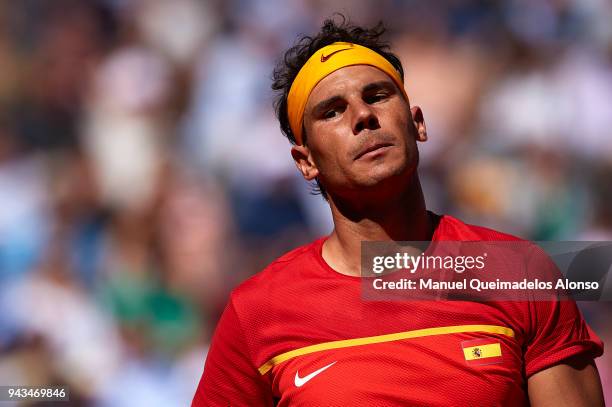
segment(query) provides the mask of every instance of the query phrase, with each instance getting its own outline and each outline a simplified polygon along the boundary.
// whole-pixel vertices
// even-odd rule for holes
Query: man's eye
[[[365,98],[365,101],[368,103],[375,103],[384,99],[388,96],[387,95],[386,93],[376,93],[378,94],[371,95]]]
[[[344,112],[346,108],[346,105],[342,104],[340,104],[327,110],[323,115],[324,119],[331,119],[336,117]]]
[[[336,116],[337,114],[336,110],[329,110],[324,113],[324,118],[326,119],[330,119]]]

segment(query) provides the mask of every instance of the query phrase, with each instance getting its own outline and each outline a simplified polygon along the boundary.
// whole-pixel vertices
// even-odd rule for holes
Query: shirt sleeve
[[[270,386],[252,363],[239,320],[231,298],[224,311],[216,328],[207,357],[203,374],[193,399],[192,407],[215,406],[247,406],[251,407],[266,406],[273,406],[273,401]]]
[[[524,359],[526,376],[530,376],[549,367],[556,365],[567,359],[577,355],[582,355],[588,358],[595,358],[603,354],[603,343],[587,324],[573,299],[565,297],[565,299],[545,300],[532,301],[530,305],[531,322],[530,335],[527,342]],[[546,272],[548,281],[553,281],[558,277],[562,276],[550,258],[544,254],[539,254],[535,262],[538,268],[543,268]]]

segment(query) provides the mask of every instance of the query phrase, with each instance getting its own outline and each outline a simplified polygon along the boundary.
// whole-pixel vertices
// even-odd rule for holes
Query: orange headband
[[[302,130],[304,110],[310,94],[317,84],[328,75],[343,67],[355,65],[368,65],[378,68],[391,77],[407,99],[402,79],[400,75],[389,61],[375,51],[361,45],[345,42],[337,42],[319,49],[311,56],[298,73],[290,89],[287,102],[289,123],[298,145],[302,145]]]

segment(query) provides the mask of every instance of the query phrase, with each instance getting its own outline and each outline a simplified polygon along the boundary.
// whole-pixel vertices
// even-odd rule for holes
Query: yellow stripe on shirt
[[[272,358],[265,363],[258,369],[261,375],[265,374],[276,365],[293,358],[320,351],[387,342],[428,336],[459,333],[479,332],[503,335],[513,338],[515,335],[512,329],[505,327],[493,325],[460,325],[458,326],[452,326],[429,328],[402,332],[383,335],[374,336],[327,342],[308,346],[283,353]]]

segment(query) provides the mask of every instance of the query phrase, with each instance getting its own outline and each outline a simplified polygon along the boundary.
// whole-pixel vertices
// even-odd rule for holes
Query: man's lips
[[[365,155],[383,148],[392,146],[394,144],[387,142],[378,142],[376,143],[364,146],[364,148],[359,151],[354,160],[357,160],[361,158]]]

